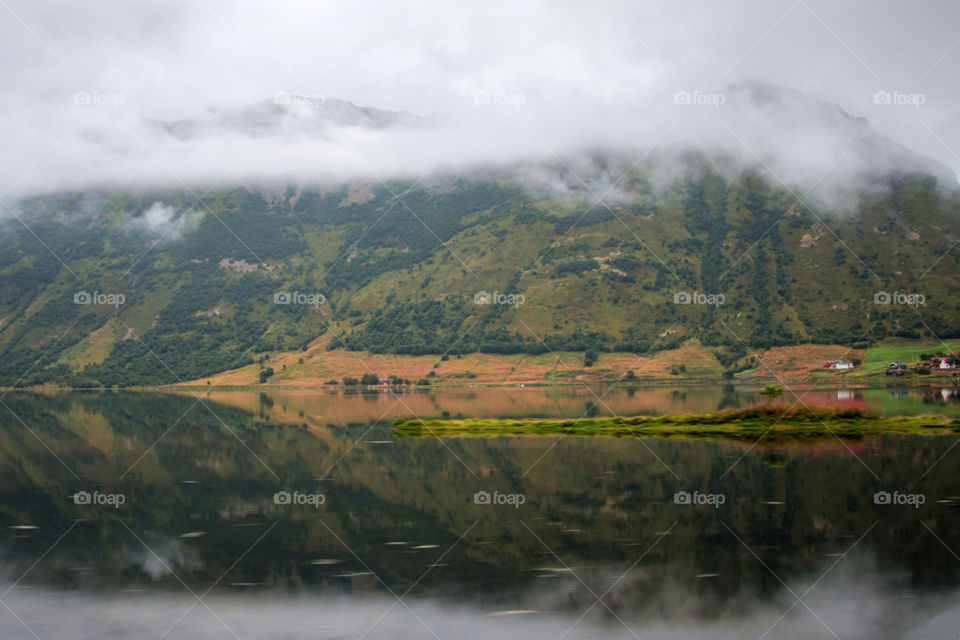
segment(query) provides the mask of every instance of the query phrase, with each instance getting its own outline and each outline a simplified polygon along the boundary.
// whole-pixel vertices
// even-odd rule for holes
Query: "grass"
[[[758,406],[748,408],[704,414],[628,417],[604,417],[564,420],[501,420],[479,419],[455,420],[397,420],[392,427],[395,437],[481,437],[541,435],[546,436],[568,435],[581,436],[680,438],[755,441],[762,436],[766,442],[805,441],[836,437],[847,439],[859,439],[869,435],[890,434],[907,434],[944,435],[960,433],[960,420],[945,416],[880,416],[858,408],[838,407],[797,408],[787,409],[781,406]]]
[[[907,363],[919,361],[919,354],[926,353],[931,354],[940,351],[947,353],[960,353],[960,341],[949,341],[937,344],[883,345],[867,349],[862,368],[858,368],[859,371],[870,372],[884,371],[891,362],[903,362]]]

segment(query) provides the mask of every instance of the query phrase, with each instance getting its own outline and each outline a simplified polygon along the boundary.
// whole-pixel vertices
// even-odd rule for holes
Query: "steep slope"
[[[822,103],[800,103],[788,93],[753,87],[746,95],[765,104],[788,103],[789,110],[771,107],[774,119],[804,117],[865,134],[884,171],[861,177],[861,193],[840,200],[806,199],[759,170],[736,168],[721,154],[676,149],[645,157],[633,152],[609,152],[460,174],[438,174],[421,181],[224,188],[197,199],[183,191],[61,193],[25,199],[19,205],[20,220],[3,222],[4,248],[0,258],[0,385],[23,385],[51,381],[81,385],[121,385],[185,381],[254,363],[271,352],[303,350],[318,338],[325,348],[398,354],[539,353],[558,351],[653,353],[695,339],[712,350],[723,368],[741,368],[750,348],[807,343],[864,346],[887,336],[939,340],[960,337],[958,259],[960,196],[943,169],[862,128],[864,123]]]

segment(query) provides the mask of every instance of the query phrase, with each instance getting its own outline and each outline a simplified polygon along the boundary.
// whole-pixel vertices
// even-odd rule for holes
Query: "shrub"
[[[588,349],[584,355],[584,367],[589,367],[593,365],[596,361],[598,357],[598,352],[594,349]]]

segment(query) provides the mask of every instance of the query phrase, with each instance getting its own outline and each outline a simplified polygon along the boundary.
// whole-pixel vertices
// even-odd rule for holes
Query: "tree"
[[[598,352],[594,349],[589,349],[585,352],[584,359],[584,367],[589,367],[593,365],[596,361],[598,357]]]
[[[360,384],[370,386],[379,384],[379,377],[376,373],[364,373],[360,380]]]

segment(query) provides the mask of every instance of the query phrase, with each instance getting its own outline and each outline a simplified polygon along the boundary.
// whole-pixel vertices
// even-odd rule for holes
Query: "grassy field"
[[[763,436],[765,442],[809,441],[827,438],[859,439],[869,435],[890,434],[905,434],[944,435],[960,433],[960,420],[944,416],[900,416],[882,417],[857,408],[796,408],[788,410],[783,407],[766,406],[705,414],[655,416],[586,418],[577,420],[495,420],[479,419],[457,420],[397,420],[392,427],[395,437],[483,437],[543,435],[708,439],[743,441],[755,441]]]
[[[627,353],[601,353],[596,363],[585,368],[583,352],[552,352],[538,355],[520,354],[505,355],[477,353],[454,356],[445,361],[435,355],[416,356],[351,352],[340,349],[326,350],[330,338],[329,334],[312,342],[305,351],[270,353],[270,364],[276,372],[266,386],[319,387],[329,380],[341,380],[345,376],[359,377],[370,371],[384,377],[394,375],[413,381],[431,374],[434,385],[599,384],[626,380],[627,371],[634,371],[633,381],[720,381],[723,370],[714,353],[716,347],[704,346],[692,339],[679,348],[646,355]],[[864,352],[839,345],[798,345],[772,348],[755,354],[759,365],[750,373],[769,381],[798,382],[821,374],[838,375],[821,368],[822,363],[830,359],[858,357],[864,359]],[[258,386],[259,365],[254,364],[188,382],[183,385],[205,387],[209,380],[214,387]],[[916,349],[936,350],[929,346]],[[744,374],[737,378],[742,380],[748,376]]]
[[[868,349],[863,360],[863,367],[857,370],[868,373],[884,371],[891,362],[902,362],[909,363],[918,361],[920,354],[941,352],[948,353],[960,353],[960,341],[948,341],[940,344],[885,344]]]

